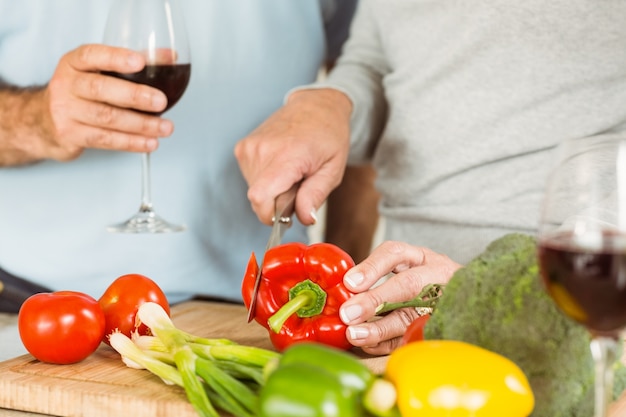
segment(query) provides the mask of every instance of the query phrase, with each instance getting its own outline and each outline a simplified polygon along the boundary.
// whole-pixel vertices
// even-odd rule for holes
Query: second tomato
[[[119,277],[108,287],[98,301],[104,312],[106,321],[105,328],[104,341],[108,344],[108,335],[113,331],[117,329],[125,335],[130,336],[131,332],[135,330],[135,317],[140,305],[146,302],[155,302],[162,306],[168,314],[170,313],[169,304],[164,293],[158,285],[151,279],[143,275],[137,274],[128,274]],[[137,330],[141,334],[147,334],[149,331],[145,325],[141,325]]]

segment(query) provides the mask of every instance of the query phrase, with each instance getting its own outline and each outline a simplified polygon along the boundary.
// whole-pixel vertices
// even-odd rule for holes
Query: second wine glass
[[[620,357],[619,340],[626,325],[626,136],[614,135],[606,135],[565,141],[559,148],[561,153],[556,168],[548,181],[540,224],[538,239],[539,250],[538,254],[540,270],[548,293],[565,314],[587,328],[591,335],[591,352],[596,366],[595,387],[595,417],[606,417],[612,397],[613,365]]]
[[[128,74],[109,72],[103,73],[119,78],[155,87],[164,92],[167,98],[167,105],[163,112],[151,114],[160,115],[172,107],[182,96],[189,82],[191,71],[190,51],[185,27],[178,0],[113,0],[105,28],[104,44],[131,49],[144,54],[147,64],[140,72]],[[142,191],[140,208],[136,214],[122,223],[110,226],[106,229],[112,232],[137,233],[157,233],[183,231],[185,226],[169,223],[154,212],[151,195],[150,154],[145,152],[142,156]]]

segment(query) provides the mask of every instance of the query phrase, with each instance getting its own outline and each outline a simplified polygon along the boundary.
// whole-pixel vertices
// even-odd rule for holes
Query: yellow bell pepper
[[[519,367],[507,358],[477,346],[463,342],[448,340],[427,340],[408,344],[397,349],[391,354],[386,366],[385,377],[395,385],[398,394],[397,402],[401,417],[528,417],[534,408],[534,397],[527,378]]]

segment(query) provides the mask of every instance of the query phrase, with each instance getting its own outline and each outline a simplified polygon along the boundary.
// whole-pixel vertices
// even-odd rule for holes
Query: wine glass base
[[[125,222],[113,225],[107,227],[107,231],[114,233],[166,233],[183,231],[187,228],[183,225],[178,225],[169,223],[152,211],[141,211],[126,221]]]

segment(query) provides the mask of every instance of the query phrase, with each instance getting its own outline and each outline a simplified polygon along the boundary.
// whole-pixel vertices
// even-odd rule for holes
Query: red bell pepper
[[[256,307],[255,320],[268,329],[272,343],[277,350],[281,351],[292,344],[302,341],[314,341],[346,350],[352,347],[345,336],[346,326],[339,317],[339,307],[353,295],[343,284],[343,276],[354,264],[352,258],[340,248],[332,244],[319,243],[308,246],[304,244],[295,242],[280,245],[268,250],[264,260]],[[242,283],[242,294],[245,305],[249,308],[259,266],[253,252]]]

